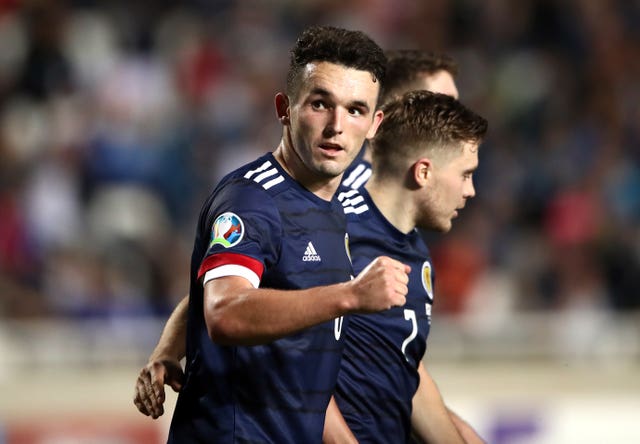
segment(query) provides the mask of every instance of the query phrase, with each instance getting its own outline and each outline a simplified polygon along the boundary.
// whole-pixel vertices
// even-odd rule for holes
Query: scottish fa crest
[[[423,286],[429,298],[433,301],[433,289],[432,272],[431,265],[429,261],[425,261],[423,264],[421,273],[422,281]]]

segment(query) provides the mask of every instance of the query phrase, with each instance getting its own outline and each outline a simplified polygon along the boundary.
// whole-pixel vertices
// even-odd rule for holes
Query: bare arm
[[[453,411],[447,408],[452,421],[459,433],[463,438],[466,444],[487,444],[474,429],[469,424]]]
[[[163,405],[165,400],[164,384],[170,385],[177,393],[181,388],[184,375],[179,361],[185,356],[186,342],[186,326],[188,314],[188,295],[180,301],[169,317],[156,347],[150,356],[147,364],[141,370],[135,385],[134,403],[140,412],[155,419],[164,413]]]
[[[323,444],[357,444],[357,440],[349,428],[336,403],[334,397],[331,397],[326,413],[323,435]]]
[[[443,401],[442,397],[435,383],[424,367],[423,363],[420,363],[418,370],[420,377],[420,382],[417,391],[413,398],[413,407],[411,420],[413,432],[422,442],[429,443],[459,443],[464,444],[464,440],[458,432]]]
[[[187,294],[177,305],[167,321],[161,335],[158,343],[150,356],[150,361],[156,359],[168,358],[180,361],[186,355],[186,328],[188,316],[188,309],[189,297]]]
[[[388,257],[378,257],[354,279],[348,282],[299,290],[283,290],[255,288],[243,277],[230,276],[214,279],[206,283],[204,295],[204,313],[209,335],[214,342],[225,345],[252,345],[263,344],[346,314],[357,312],[374,312],[405,304],[409,267]]]
[[[207,283],[205,287],[205,319],[212,339],[237,345],[263,343],[315,324],[337,317],[350,311],[374,311],[404,304],[409,267],[388,258],[378,258],[354,280],[347,283],[296,291],[286,291],[255,289],[244,278],[236,277],[219,278]],[[135,385],[134,403],[140,412],[155,419],[163,414],[163,404],[165,400],[164,384],[168,384],[176,391],[180,390],[184,376],[180,363],[185,354],[186,342],[186,326],[188,315],[188,295],[178,304],[164,328],[161,337],[146,366],[142,368]],[[312,299],[305,302],[301,293],[309,293]]]

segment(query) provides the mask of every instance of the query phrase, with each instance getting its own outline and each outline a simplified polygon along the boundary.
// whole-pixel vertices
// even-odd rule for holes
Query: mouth
[[[332,143],[323,143],[319,145],[320,150],[326,155],[333,157],[337,155],[345,149],[340,145]]]

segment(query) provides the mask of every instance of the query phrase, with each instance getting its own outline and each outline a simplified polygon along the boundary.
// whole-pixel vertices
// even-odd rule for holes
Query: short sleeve
[[[227,276],[240,276],[248,280],[254,287],[258,287],[264,270],[277,262],[279,255],[282,232],[282,226],[279,212],[271,196],[260,187],[241,181],[235,181],[227,184],[217,191],[209,206],[206,221],[203,227],[203,238],[208,239],[208,245],[198,271],[198,279],[205,283],[212,279]]]

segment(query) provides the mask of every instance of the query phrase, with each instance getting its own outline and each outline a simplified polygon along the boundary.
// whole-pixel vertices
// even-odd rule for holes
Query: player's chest
[[[351,278],[352,268],[348,253],[348,238],[344,224],[340,218],[334,218],[316,214],[315,217],[291,218],[283,225],[283,234],[281,239],[279,261],[277,268],[278,272],[294,286],[304,288],[310,286],[332,284],[338,282],[343,282]]]

